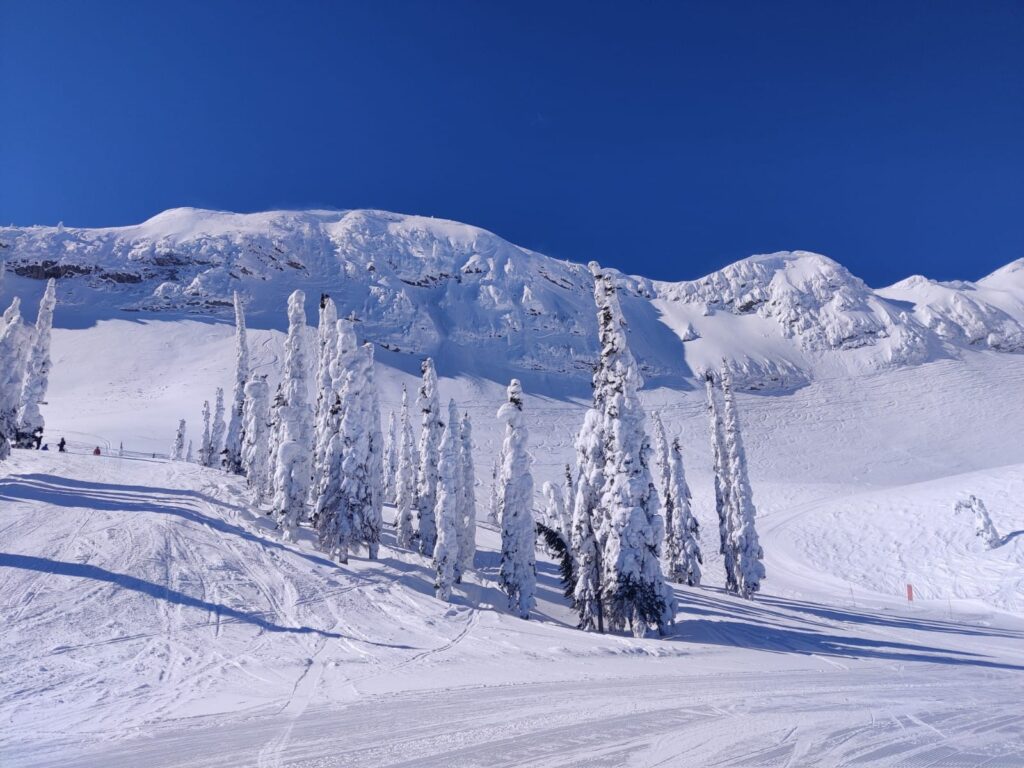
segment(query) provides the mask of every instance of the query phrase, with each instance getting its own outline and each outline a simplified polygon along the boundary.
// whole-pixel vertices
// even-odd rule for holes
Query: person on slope
[[[93,450],[92,455],[96,456],[100,456],[101,454],[101,450],[99,446],[96,446]]]
[[[66,439],[62,436],[58,444],[58,452],[66,452]]]

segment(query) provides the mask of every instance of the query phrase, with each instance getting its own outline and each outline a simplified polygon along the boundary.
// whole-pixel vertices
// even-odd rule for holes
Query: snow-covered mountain
[[[330,293],[344,314],[358,319],[363,337],[399,354],[435,355],[443,369],[488,376],[514,370],[587,376],[595,354],[596,334],[589,273],[584,265],[553,259],[514,245],[485,230],[455,222],[369,210],[238,214],[183,208],[166,211],[137,226],[100,229],[53,227],[0,228],[0,253],[13,280],[60,278],[60,326],[77,327],[116,317],[229,317],[232,290],[242,291],[256,327],[282,328],[284,297],[297,286],[306,289],[311,309],[320,292]],[[795,387],[812,379],[821,369],[867,371],[960,355],[967,350],[1024,351],[1024,259],[1009,265],[978,282],[937,283],[917,276],[875,291],[836,262],[818,254],[797,251],[750,257],[698,280],[670,283],[623,275],[619,277],[633,347],[648,377],[684,378],[724,357],[731,360],[745,386],[754,389]]]

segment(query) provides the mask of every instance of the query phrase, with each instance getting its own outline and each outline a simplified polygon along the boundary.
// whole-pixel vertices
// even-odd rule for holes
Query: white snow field
[[[0,229],[9,268],[2,299],[21,293],[30,319],[45,275],[73,264],[58,283],[46,441],[67,437],[74,453],[18,451],[0,466],[0,766],[672,766],[759,765],[1022,766],[1024,757],[1024,368],[1019,324],[1024,318],[1024,264],[1017,262],[976,283],[939,284],[918,277],[876,292],[824,257],[796,253],[752,258],[698,281],[668,285],[623,276],[624,308],[648,383],[642,398],[681,440],[705,557],[705,587],[675,587],[680,608],[673,634],[642,639],[579,632],[560,591],[555,564],[538,552],[539,607],[530,622],[512,617],[496,585],[499,540],[487,517],[489,474],[500,433],[495,417],[511,372],[523,379],[536,482],[559,480],[588,397],[586,366],[595,342],[582,268],[524,251],[466,225],[373,212],[236,215],[172,210],[138,227],[113,230]],[[318,287],[338,296],[341,313],[357,312],[364,337],[379,342],[377,370],[384,416],[414,384],[421,354],[437,355],[442,403],[452,396],[474,419],[478,510],[476,566],[447,605],[433,598],[433,571],[422,556],[397,548],[387,527],[379,560],[332,564],[313,548],[310,531],[288,544],[247,497],[242,479],[164,458],[181,417],[196,439],[200,404],[233,380],[233,336],[220,303],[231,286],[248,296],[253,364],[276,380],[281,360],[286,286],[305,287],[312,324]],[[737,396],[767,573],[762,593],[750,602],[723,593],[703,393],[693,373],[725,356],[748,389]],[[955,503],[972,493],[986,503],[1003,543],[988,551]]]

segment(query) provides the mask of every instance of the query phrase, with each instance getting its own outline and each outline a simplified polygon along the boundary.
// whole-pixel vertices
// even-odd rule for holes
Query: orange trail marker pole
[[[913,585],[909,583],[906,585],[907,597],[908,602],[912,602],[914,598],[913,597]]]

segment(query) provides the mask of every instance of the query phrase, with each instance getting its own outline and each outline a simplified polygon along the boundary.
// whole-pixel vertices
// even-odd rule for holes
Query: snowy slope
[[[497,535],[482,521],[477,569],[450,607],[433,599],[429,569],[421,557],[387,546],[380,562],[334,567],[303,542],[284,546],[230,477],[162,460],[16,452],[0,474],[0,765],[603,765],[1024,763],[1024,717],[1009,705],[1024,682],[1024,356],[1016,342],[1024,316],[1024,262],[1016,262],[975,283],[940,284],[917,277],[876,292],[827,257],[795,251],[747,259],[701,280],[672,284],[620,277],[631,341],[647,375],[643,402],[681,436],[706,558],[707,588],[681,591],[678,633],[666,640],[598,637],[574,631],[550,562],[541,560],[540,620],[524,623],[507,616],[494,586]],[[328,291],[377,348],[384,415],[415,382],[421,354],[438,356],[441,400],[452,397],[473,416],[481,520],[499,434],[494,417],[510,374],[523,378],[536,482],[559,480],[582,416],[596,343],[590,280],[583,266],[547,259],[469,225],[372,211],[232,214],[180,208],[135,227],[99,230],[0,228],[0,255],[9,265],[0,301],[19,293],[31,320],[46,276],[59,275],[46,439],[68,438],[75,450],[166,452],[178,419],[187,418],[194,438],[201,402],[232,382],[234,354],[227,302],[236,288],[247,297],[253,365],[275,379],[282,356],[285,295],[304,287],[311,323],[320,291]],[[748,390],[737,396],[768,573],[764,595],[751,604],[721,595],[704,396],[694,376],[726,357]],[[984,498],[1007,542],[986,552],[952,505],[969,492]],[[908,581],[919,599],[906,604]]]

